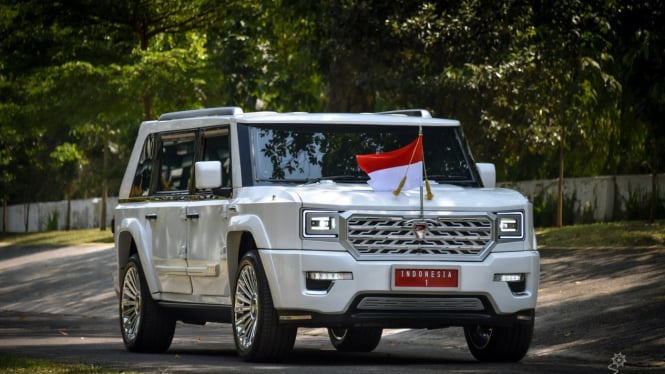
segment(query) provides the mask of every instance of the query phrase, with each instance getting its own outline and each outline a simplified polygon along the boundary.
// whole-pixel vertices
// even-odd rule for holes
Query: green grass
[[[539,247],[566,247],[573,248],[596,247],[620,247],[624,248],[639,247],[665,247],[665,221],[658,221],[654,223],[648,223],[644,221],[627,221],[623,222],[599,223],[585,225],[567,226],[560,228],[544,228],[536,230]]]
[[[0,242],[2,242],[13,245],[38,246],[64,246],[88,243],[113,243],[113,237],[110,229],[103,231],[96,229],[85,229],[84,230],[54,231],[20,234],[0,234]]]
[[[121,371],[103,368],[95,365],[73,364],[68,364],[58,363],[46,360],[9,356],[0,354],[0,371],[4,374],[66,374],[111,373],[121,373]]]

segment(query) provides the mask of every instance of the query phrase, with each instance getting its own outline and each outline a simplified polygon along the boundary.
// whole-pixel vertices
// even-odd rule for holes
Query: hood
[[[327,183],[325,182],[291,188],[289,192],[298,196],[305,208],[326,208],[337,207],[342,210],[351,208],[355,210],[420,210],[421,198],[419,189],[404,191],[396,197],[392,192],[375,192],[368,185]],[[529,202],[524,196],[513,190],[498,188],[468,188],[451,185],[440,185],[432,184],[431,188],[434,196],[432,200],[423,199],[423,207],[425,211],[476,211],[491,212],[515,209],[524,209]]]

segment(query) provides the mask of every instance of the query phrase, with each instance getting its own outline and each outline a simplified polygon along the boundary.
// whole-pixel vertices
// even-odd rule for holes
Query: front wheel
[[[172,341],[175,329],[175,320],[161,309],[152,298],[143,273],[138,256],[133,254],[129,259],[123,274],[119,305],[119,310],[121,329],[124,344],[127,350],[134,352],[143,352],[158,353],[166,351],[169,347]]]
[[[382,336],[382,327],[351,327],[349,328],[328,328],[328,332],[330,340],[333,345],[338,351],[345,352],[372,352],[378,345]]]
[[[487,362],[516,362],[521,360],[526,354],[529,348],[533,333],[534,325],[533,317],[529,323],[520,323],[509,327],[501,326],[496,326],[492,327],[479,325],[464,327],[465,337],[469,348],[472,354],[477,360]]]
[[[253,361],[258,362],[282,360],[293,348],[297,332],[297,327],[280,325],[278,321],[278,316],[273,306],[270,290],[266,277],[262,269],[259,257],[256,251],[250,251],[244,256],[239,265],[235,281],[235,288],[233,302],[233,331],[236,348],[240,357],[246,361]]]

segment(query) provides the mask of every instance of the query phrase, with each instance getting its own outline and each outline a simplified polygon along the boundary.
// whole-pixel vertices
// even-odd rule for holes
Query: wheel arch
[[[249,250],[257,249],[257,245],[253,234],[248,231],[236,231],[228,233],[227,245],[228,249],[227,254],[227,263],[230,282],[230,288],[232,291],[235,287],[235,276],[241,259]]]
[[[160,290],[158,279],[155,272],[150,270],[154,269],[152,261],[151,240],[150,232],[144,229],[136,219],[124,219],[119,225],[117,242],[116,243],[116,257],[118,276],[118,283],[115,290],[119,290],[124,270],[131,256],[136,254],[139,258],[146,281],[152,295]]]

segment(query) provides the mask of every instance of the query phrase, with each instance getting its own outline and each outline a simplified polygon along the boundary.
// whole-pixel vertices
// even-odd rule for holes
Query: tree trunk
[[[563,195],[564,173],[564,151],[566,134],[566,130],[565,125],[562,124],[561,129],[560,153],[559,156],[559,166],[558,189],[558,196],[557,215],[557,219],[556,223],[557,227],[563,227],[563,201],[564,193]]]
[[[108,124],[104,124],[103,143],[103,148],[102,179],[102,197],[100,219],[100,230],[105,232],[106,228],[107,204],[108,198],[108,158],[109,131]]]
[[[143,98],[144,119],[146,120],[150,120],[154,119],[153,116],[153,98],[150,94],[146,94]]]
[[[347,61],[352,58],[344,58],[337,56],[330,64],[328,75],[328,111],[333,112],[349,112],[353,113],[370,112],[374,111],[375,103],[375,99],[371,84],[365,83],[357,83],[362,80],[358,76],[359,73],[354,70]]]
[[[24,222],[25,232],[27,233],[29,229],[29,219],[30,207],[30,203],[25,203],[24,206]]]
[[[657,205],[659,202],[658,179],[658,170],[659,166],[658,153],[658,142],[655,129],[653,123],[650,127],[652,128],[651,134],[652,142],[652,176],[651,180],[652,184],[651,189],[651,201],[649,213],[649,222],[655,222]]]
[[[71,230],[71,195],[68,195],[67,198],[67,203],[66,222],[66,229],[67,231]]]
[[[2,200],[3,215],[2,220],[3,218],[2,228],[2,232],[5,233],[7,232],[7,219],[8,215],[7,210],[7,196],[4,196]]]

